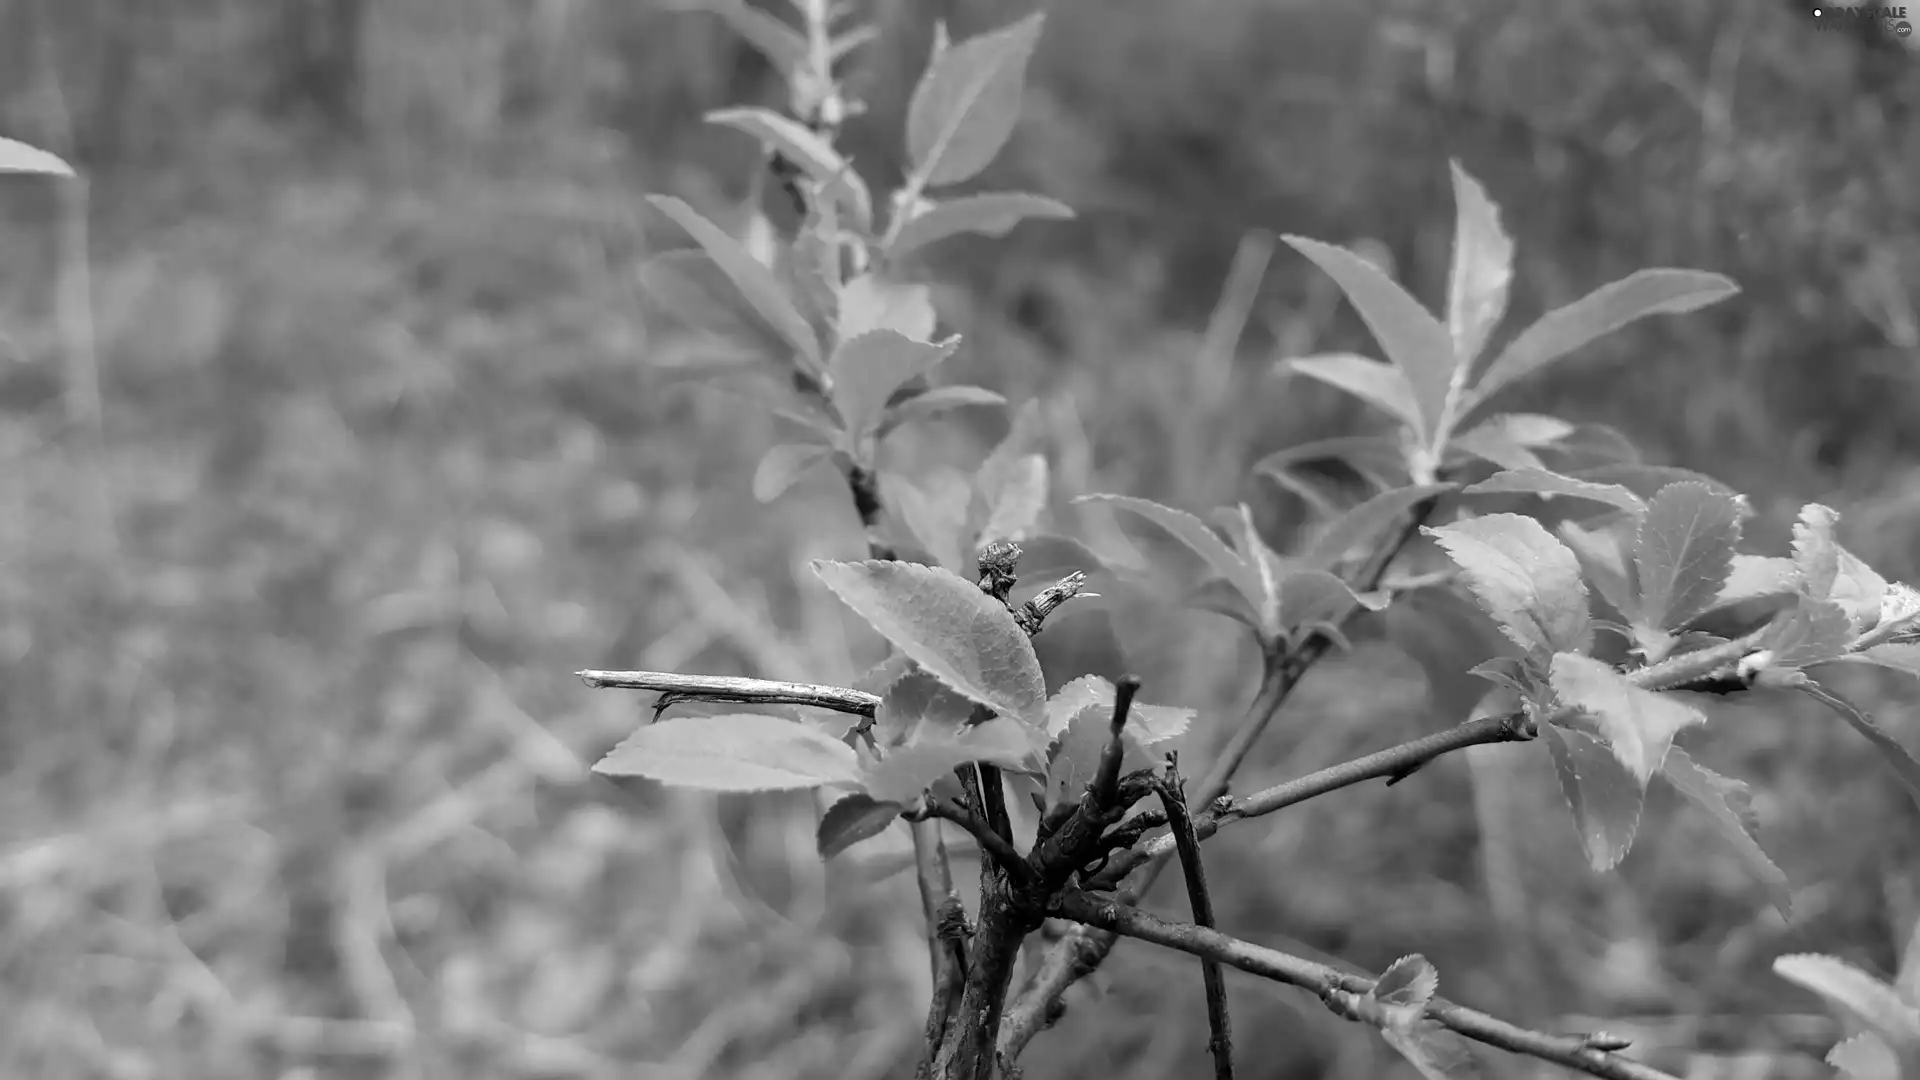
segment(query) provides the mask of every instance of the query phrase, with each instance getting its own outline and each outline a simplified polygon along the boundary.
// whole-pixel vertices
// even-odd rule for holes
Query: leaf
[[[1768,597],[1792,595],[1798,582],[1798,570],[1790,558],[1736,554],[1732,558],[1728,574],[1712,606],[1723,607]]]
[[[1540,469],[1527,467],[1506,470],[1464,489],[1464,494],[1532,494],[1547,497],[1568,497],[1603,503],[1633,514],[1645,513],[1648,505],[1631,491],[1618,485],[1592,483]]]
[[[1423,1012],[1438,990],[1438,976],[1431,964],[1421,954],[1411,954],[1398,959],[1382,973],[1367,996],[1384,1005]]]
[[[1501,225],[1499,211],[1480,184],[1455,161],[1450,164],[1457,211],[1457,215],[1448,288],[1448,326],[1453,342],[1453,353],[1460,379],[1468,372],[1505,313],[1513,270],[1514,243]]]
[[[883,480],[883,491],[902,525],[941,566],[963,575],[973,569],[965,533],[973,491],[961,473],[949,468],[935,468],[916,484],[894,474],[887,474]]]
[[[1049,698],[1046,707],[1046,732],[1052,738],[1060,737],[1075,718],[1088,709],[1101,710],[1109,726],[1117,697],[1117,690],[1113,683],[1101,676],[1087,675],[1070,681]],[[1182,735],[1196,715],[1192,709],[1141,703],[1137,700],[1130,705],[1127,723],[1123,731],[1144,748]]]
[[[877,560],[854,563],[815,560],[812,567],[831,590],[898,648],[953,689],[1004,716],[1035,725],[1042,723],[1045,702],[1044,679],[1029,639],[1003,605],[963,579],[946,570]]]
[[[1363,999],[1379,1008],[1379,1028],[1385,1041],[1406,1059],[1427,1080],[1460,1080],[1481,1075],[1476,1064],[1465,1048],[1463,1039],[1423,1015],[1438,989],[1438,974],[1422,955],[1413,954],[1398,960],[1383,973]]]
[[[715,791],[743,792],[809,789],[825,785],[854,787],[859,785],[859,769],[853,749],[826,733],[779,717],[762,714],[733,714],[720,716],[675,718],[645,725],[615,747],[591,768],[605,777],[638,776],[673,785]]]
[[[1780,613],[1770,622],[1758,644],[1760,648],[1772,653],[1771,666],[1792,670],[1840,658],[1853,636],[1853,629],[1842,607],[1830,601],[1810,599],[1803,596],[1794,608]]]
[[[841,288],[838,299],[836,329],[843,339],[855,338],[874,330],[891,330],[917,342],[930,341],[938,323],[927,286],[893,281],[871,273],[853,277]]]
[[[1800,953],[1775,958],[1773,969],[1777,975],[1819,995],[1833,1008],[1862,1025],[1881,1039],[1903,1059],[1903,1066],[1911,1067],[1920,1055],[1920,1010],[1901,1000],[1892,987],[1871,974],[1834,957],[1818,954]]]
[[[1289,574],[1279,583],[1277,621],[1278,627],[1294,634],[1316,629],[1336,629],[1344,618],[1363,602],[1342,579],[1323,570],[1307,569]]]
[[[972,385],[952,385],[932,388],[903,402],[889,406],[878,428],[878,434],[884,436],[899,426],[964,407],[1006,405],[1006,399],[996,392]]]
[[[763,108],[740,107],[710,111],[705,118],[707,122],[732,128],[752,136],[802,169],[842,210],[859,232],[870,232],[873,224],[871,196],[865,182],[827,138],[795,120]]]
[[[1856,634],[1877,623],[1888,585],[1884,578],[1838,544],[1834,534],[1840,516],[1822,505],[1808,504],[1803,509],[1793,530],[1793,559],[1800,573],[1803,592],[1814,598],[1832,601],[1841,606]]]
[[[1587,579],[1591,581],[1603,599],[1624,617],[1630,617],[1637,605],[1637,583],[1619,529],[1588,530],[1572,521],[1563,521],[1557,527],[1561,538],[1575,554]]]
[[[1920,806],[1920,763],[1906,747],[1876,724],[1865,712],[1848,700],[1818,684],[1808,681],[1797,688],[1840,714],[1844,720],[1871,743],[1907,789],[1916,804]]]
[[[1393,439],[1379,436],[1342,436],[1311,441],[1269,454],[1254,466],[1257,472],[1279,474],[1298,464],[1321,460],[1338,460],[1378,487],[1384,489],[1403,485],[1409,480],[1405,453]]]
[[[1044,13],[1037,13],[996,31],[983,34],[937,52],[910,98],[907,120],[907,151],[918,186],[940,186],[964,181],[979,173],[990,163],[1010,136],[1017,121],[1027,67],[1041,31]]]
[[[927,373],[953,353],[957,341],[938,344],[918,342],[894,330],[881,329],[842,341],[829,362],[833,400],[850,435],[858,438],[876,429],[891,395],[911,379]]]
[[[1386,637],[1420,666],[1428,682],[1427,702],[1436,721],[1449,723],[1463,721],[1489,690],[1489,683],[1471,670],[1491,658],[1507,655],[1512,647],[1485,614],[1451,589],[1421,588],[1401,595],[1384,611]]]
[[[1663,764],[1675,735],[1684,728],[1706,722],[1705,714],[1677,697],[1635,686],[1620,672],[1605,663],[1577,653],[1561,652],[1552,657],[1551,682],[1556,695],[1564,702],[1589,714],[1621,763],[1642,787]]]
[[[995,488],[981,492],[989,509],[989,517],[979,537],[981,545],[997,540],[1022,540],[1035,525],[1047,506],[1050,475],[1046,458],[1038,453],[1020,457],[1006,475],[994,478]]]
[[[1695,482],[1682,482],[1665,486],[1653,499],[1640,523],[1633,553],[1639,589],[1637,609],[1632,615],[1637,638],[1679,629],[1710,609],[1720,594],[1730,572],[1734,549],[1741,535],[1741,508],[1737,499]]]
[[[1862,1032],[1838,1043],[1831,1049],[1825,1059],[1826,1063],[1840,1071],[1847,1080],[1901,1080],[1899,1059],[1883,1040],[1870,1033]]]
[[[776,499],[787,490],[810,468],[833,455],[832,448],[816,444],[781,444],[770,448],[758,464],[752,482],[753,494],[759,502],[768,503]]]
[[[1439,434],[1440,419],[1456,365],[1453,342],[1447,328],[1402,287],[1367,260],[1347,249],[1287,234],[1281,238],[1312,261],[1337,282],[1391,362],[1404,376],[1416,419],[1411,425],[1426,441]]]
[[[1739,286],[1723,275],[1691,270],[1659,268],[1645,269],[1597,289],[1577,301],[1544,314],[1498,354],[1478,380],[1460,414],[1465,416],[1510,384],[1536,372],[1598,338],[1650,315],[1687,313],[1736,294]]]
[[[0,173],[23,173],[70,177],[75,177],[76,173],[69,164],[59,157],[49,152],[9,138],[0,137]]]
[[[1415,506],[1453,490],[1451,484],[1431,484],[1403,487],[1380,493],[1359,504],[1328,525],[1308,548],[1305,558],[1308,565],[1326,569],[1335,566],[1356,548],[1370,547],[1384,532],[1397,523]]]
[[[1855,662],[1862,662],[1905,672],[1920,677],[1920,643],[1899,642],[1881,644],[1847,654],[1839,659]]]
[[[915,740],[929,738],[928,733],[951,733],[966,725],[973,713],[973,703],[909,660],[902,653],[894,653],[908,669],[879,691],[881,700],[874,712],[873,733],[876,743],[887,752]]]
[[[1004,237],[1020,222],[1029,218],[1068,220],[1074,217],[1073,209],[1060,202],[1040,195],[1022,193],[980,193],[926,204],[900,227],[887,251],[891,258],[898,259],[924,246],[961,234],[977,234],[995,238]]]
[[[830,859],[861,841],[877,836],[898,819],[903,807],[899,803],[877,800],[864,793],[854,793],[844,797],[829,807],[819,823],[816,835],[817,850],[823,859]]]
[[[670,10],[688,11],[703,10],[720,15],[732,29],[769,60],[784,77],[807,67],[809,49],[807,40],[798,30],[741,0],[667,0],[665,6]]]
[[[809,363],[818,368],[821,359],[819,342],[813,328],[799,312],[772,272],[731,236],[695,211],[681,199],[653,194],[647,200],[679,223],[700,245],[739,290],[750,305],[781,337]]]
[[[1414,389],[1404,372],[1389,365],[1354,354],[1328,354],[1314,357],[1292,359],[1282,362],[1282,370],[1294,370],[1357,396],[1398,419],[1417,435],[1424,437],[1427,427]]]
[[[1262,588],[1258,571],[1241,560],[1209,526],[1191,514],[1144,499],[1110,494],[1088,494],[1075,499],[1076,503],[1102,503],[1137,514],[1165,531],[1202,559],[1214,571],[1235,587],[1251,606],[1260,604]]]
[[[1540,725],[1541,734],[1553,757],[1562,790],[1569,803],[1589,864],[1596,871],[1604,872],[1616,866],[1631,848],[1644,804],[1645,786],[1637,782],[1605,743],[1582,730],[1548,723]]]
[[[1698,764],[1680,747],[1671,747],[1661,767],[1661,774],[1682,796],[1705,813],[1716,829],[1765,887],[1772,902],[1785,919],[1792,920],[1792,890],[1788,878],[1759,843],[1759,821],[1752,807],[1750,792],[1746,784],[1711,771]]]
[[[998,717],[983,724],[944,731],[923,728],[909,743],[890,749],[877,761],[866,764],[862,783],[873,796],[906,804],[918,799],[923,792],[964,764],[978,762],[1018,771],[1036,771],[1045,749],[1045,739],[1038,729],[1007,717]]]
[[[1719,493],[1738,498],[1738,493],[1724,483],[1695,471],[1674,467],[1646,465],[1634,462],[1624,462],[1577,469],[1567,474],[1577,479],[1590,483],[1619,485],[1645,500],[1650,500],[1661,490],[1674,483],[1691,482],[1702,484]]]
[[[1519,469],[1528,468],[1548,471],[1542,458],[1511,430],[1511,426],[1497,422],[1509,419],[1514,414],[1503,414],[1467,432],[1455,434],[1449,437],[1447,444],[1449,450],[1466,454],[1494,464],[1503,469]]]
[[[1468,587],[1483,610],[1493,617],[1508,637],[1525,650],[1542,649],[1557,652],[1585,652],[1592,640],[1588,600],[1577,559],[1534,519],[1512,514],[1498,514],[1461,521],[1438,528],[1424,528],[1462,569]]]
[[[759,360],[783,363],[791,348],[755,311],[716,262],[702,250],[680,250],[661,254],[641,266],[638,272],[642,294],[649,307],[664,320],[694,332],[705,334],[738,346],[744,355]]]

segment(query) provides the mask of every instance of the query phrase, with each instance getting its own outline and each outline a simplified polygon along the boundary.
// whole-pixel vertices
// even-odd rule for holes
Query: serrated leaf
[[[1509,385],[1561,359],[1589,343],[1628,324],[1651,315],[1687,313],[1726,298],[1740,291],[1730,279],[1718,274],[1689,270],[1660,268],[1645,269],[1592,291],[1578,301],[1546,313],[1500,352],[1477,381],[1462,411],[1463,417]]]
[[[1910,1067],[1920,1057],[1920,1010],[1902,1001],[1890,986],[1876,977],[1844,961],[1826,955],[1802,953],[1775,958],[1773,969],[1779,976],[1819,995],[1843,1015],[1852,1018],[1886,1043]]]
[[[1550,672],[1553,690],[1564,703],[1580,709],[1590,715],[1622,764],[1642,787],[1659,770],[1679,730],[1706,722],[1705,713],[1675,696],[1637,687],[1620,672],[1605,663],[1577,653],[1563,652],[1554,655]]]
[[[937,321],[929,290],[925,285],[892,281],[869,272],[848,280],[839,292],[836,327],[843,339],[855,338],[874,330],[891,330],[915,341],[929,341],[935,332]]]
[[[1602,873],[1618,865],[1632,845],[1644,804],[1645,791],[1605,743],[1584,731],[1548,723],[1540,725],[1542,740],[1547,743],[1591,868]]]
[[[1632,563],[1628,556],[1625,543],[1617,528],[1589,530],[1572,521],[1565,521],[1556,526],[1561,539],[1575,554],[1585,575],[1606,602],[1624,617],[1630,617],[1636,606],[1637,590]],[[1631,519],[1617,519],[1630,525]]]
[[[1367,996],[1385,1005],[1423,1011],[1438,991],[1438,975],[1430,963],[1420,954],[1415,953],[1398,959],[1382,973]]]
[[[816,444],[782,444],[771,447],[758,464],[752,480],[752,491],[758,502],[767,503],[776,499],[786,491],[809,469],[834,455],[832,448]]]
[[[1831,601],[1813,599],[1802,596],[1794,608],[1781,612],[1770,622],[1757,646],[1772,653],[1771,666],[1786,669],[1796,669],[1841,658],[1854,635],[1853,627],[1843,609]]]
[[[1318,356],[1286,360],[1280,365],[1283,371],[1297,371],[1361,398],[1399,420],[1424,441],[1426,426],[1415,390],[1404,372],[1390,365],[1355,354],[1326,354]]]
[[[1626,489],[1645,500],[1650,500],[1661,490],[1674,483],[1689,482],[1702,484],[1716,492],[1738,498],[1738,493],[1724,483],[1695,471],[1676,467],[1647,465],[1632,461],[1579,468],[1565,474],[1588,483],[1617,485]]]
[[[739,107],[710,111],[705,118],[707,122],[732,128],[752,136],[802,169],[840,209],[860,233],[870,232],[873,225],[871,195],[864,181],[827,138],[795,120],[763,108]]]
[[[1095,502],[1130,511],[1149,521],[1170,535],[1205,562],[1212,571],[1225,578],[1256,611],[1261,595],[1261,581],[1257,570],[1243,562],[1208,525],[1191,514],[1141,498],[1107,494],[1089,494],[1076,499],[1076,503]]]
[[[833,381],[832,398],[849,433],[857,439],[877,428],[890,396],[905,383],[928,372],[953,353],[957,342],[934,343],[918,342],[896,331],[881,329],[842,341],[828,364]]]
[[[1378,342],[1389,361],[1403,374],[1416,419],[1410,425],[1427,441],[1436,435],[1456,364],[1453,342],[1447,328],[1413,296],[1370,262],[1350,250],[1289,234],[1281,238],[1335,280]]]
[[[886,658],[864,673],[853,682],[852,688],[877,696],[886,694],[896,683],[917,671],[910,658],[899,652],[890,652]]]
[[[1751,797],[1747,784],[1721,775],[1698,764],[1680,747],[1671,747],[1661,767],[1661,774],[1684,798],[1704,812],[1717,831],[1766,888],[1770,900],[1786,920],[1792,920],[1792,890],[1788,878],[1759,843],[1759,820],[1752,807]]]
[[[887,750],[879,760],[864,763],[862,783],[876,797],[908,804],[960,766],[974,761],[1018,771],[1030,771],[1038,767],[1045,749],[1044,740],[1037,729],[1003,716],[980,725],[940,731],[928,727],[916,733],[910,742]]]
[[[985,33],[937,52],[910,98],[907,120],[907,152],[920,186],[941,186],[967,180],[986,168],[1010,136],[1018,118],[1028,64],[1041,32],[1044,14],[1037,13],[996,31]]]
[[[807,67],[809,47],[806,39],[798,30],[741,0],[666,0],[665,6],[670,10],[688,11],[703,10],[720,15],[731,28],[771,62],[784,76]]]
[[[898,819],[903,807],[900,803],[877,800],[865,793],[855,793],[844,797],[832,805],[821,818],[816,833],[817,850],[823,859],[830,859],[856,844],[878,835]]]
[[[970,385],[952,385],[932,388],[903,402],[889,406],[878,428],[878,434],[882,437],[902,425],[945,413],[958,408],[976,406],[1004,406],[1007,400],[997,392]]]
[[[994,488],[980,491],[988,510],[988,518],[978,538],[981,545],[997,540],[1022,540],[1034,527],[1047,506],[1050,474],[1046,458],[1038,454],[1030,454],[1019,459],[1004,475],[993,478]]]
[[[779,717],[762,714],[735,714],[718,716],[676,718],[645,725],[615,747],[591,768],[605,776],[639,776],[673,785],[713,791],[743,792],[810,789],[826,785],[859,786],[859,768],[853,749],[826,733]]]
[[[1631,613],[1636,633],[1675,631],[1711,608],[1726,582],[1740,534],[1741,505],[1734,498],[1693,481],[1670,484],[1655,495],[1640,523],[1633,553],[1639,590],[1637,610]]]
[[[1803,592],[1816,599],[1829,600],[1841,606],[1856,634],[1876,624],[1887,589],[1886,580],[1838,543],[1834,534],[1840,517],[1834,510],[1818,504],[1808,504],[1803,509],[1793,530],[1793,559],[1800,573]]]
[[[1429,484],[1404,487],[1380,493],[1359,504],[1332,522],[1317,536],[1305,554],[1306,565],[1327,570],[1337,565],[1356,548],[1368,548],[1415,506],[1453,490],[1452,484]]]
[[[890,257],[898,259],[924,246],[961,234],[976,234],[995,238],[1004,237],[1020,222],[1029,218],[1067,220],[1074,217],[1073,209],[1060,202],[1040,195],[1021,193],[982,193],[927,204],[905,222],[887,250]]]
[[[1898,1058],[1883,1040],[1870,1033],[1862,1032],[1838,1043],[1830,1050],[1825,1059],[1826,1063],[1840,1071],[1846,1080],[1901,1080]]]
[[[1070,797],[1092,780],[1109,737],[1116,696],[1116,687],[1100,676],[1084,676],[1066,684],[1048,701],[1048,730],[1056,741],[1048,769],[1048,793],[1051,800]],[[1194,716],[1193,710],[1167,706],[1147,705],[1136,702],[1129,709],[1128,718],[1122,730],[1125,753],[1122,766],[1126,772],[1154,764],[1154,747],[1184,733]]]
[[[1494,657],[1506,655],[1511,647],[1508,641],[1478,608],[1449,589],[1423,588],[1400,595],[1383,613],[1387,638],[1416,662],[1426,676],[1429,686],[1426,698],[1436,721],[1448,723],[1463,721],[1488,690],[1487,682],[1472,672],[1474,667]]]
[[[1380,1030],[1385,1041],[1406,1059],[1427,1080],[1464,1080],[1481,1075],[1461,1038],[1423,1015],[1438,989],[1438,976],[1430,963],[1417,953],[1399,959],[1383,973],[1365,999],[1380,1006]]]
[[[76,173],[70,165],[58,156],[49,152],[9,138],[0,137],[0,172],[38,174],[65,177],[75,177]]]
[[[1448,289],[1448,323],[1459,373],[1466,374],[1506,312],[1515,245],[1502,226],[1499,211],[1480,184],[1456,160],[1450,165],[1457,211]]]
[[[973,714],[973,702],[949,688],[938,678],[911,663],[904,655],[895,653],[907,668],[880,691],[881,700],[874,713],[873,735],[879,746],[888,751],[930,733],[950,733],[964,726]]]
[[[1768,597],[1792,595],[1797,585],[1799,572],[1790,558],[1748,555],[1736,553],[1732,559],[1727,578],[1714,602],[1714,607],[1724,607]]]
[[[1594,483],[1531,467],[1506,470],[1464,489],[1464,494],[1529,494],[1550,497],[1571,497],[1602,503],[1633,514],[1645,513],[1648,505],[1638,496],[1623,486]]]
[[[979,590],[978,586],[941,569],[872,560],[856,563],[815,560],[812,568],[836,595],[904,653],[956,691],[1006,717],[1037,726],[1044,722],[1044,678],[1030,641],[1004,606]]]
[[[1556,652],[1585,652],[1592,640],[1587,592],[1575,556],[1533,519],[1513,514],[1496,514],[1426,529],[1459,567],[1478,604],[1499,624],[1506,635],[1525,650],[1540,649]]]
[[[900,522],[918,543],[944,567],[963,576],[974,568],[967,547],[966,529],[973,497],[972,488],[962,474],[950,468],[938,467],[921,477],[917,483],[895,474],[885,474],[881,485]]]
[[[700,215],[682,200],[667,196],[647,196],[650,203],[671,217],[691,235],[732,282],[755,311],[790,347],[817,369],[821,361],[820,346],[815,330],[800,313],[773,273],[736,240],[719,227]]]
[[[1409,479],[1405,453],[1395,439],[1379,436],[1343,436],[1317,440],[1280,450],[1268,455],[1255,465],[1256,472],[1276,474],[1284,473],[1296,465],[1319,460],[1338,460],[1354,470],[1375,486],[1382,489],[1404,486]]]

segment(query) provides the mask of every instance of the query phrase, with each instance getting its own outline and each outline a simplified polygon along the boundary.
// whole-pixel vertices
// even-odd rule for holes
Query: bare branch
[[[973,837],[986,855],[993,859],[1017,881],[1024,884],[1032,882],[1037,877],[1034,868],[1014,847],[1008,839],[992,830],[987,823],[966,809],[928,798],[924,810],[905,815],[909,821],[937,819],[952,822]]]
[[[757,704],[788,704],[815,707],[851,715],[872,717],[880,700],[878,696],[863,691],[834,686],[726,676],[687,675],[667,672],[582,670],[576,673],[589,687],[647,690],[657,691],[677,702],[691,700]]]
[[[1195,925],[1210,928],[1215,927],[1215,917],[1197,839],[1185,800],[1175,758],[1169,754],[1166,777],[1156,785],[1164,807],[1184,870],[1191,911]],[[1217,958],[1203,957],[1201,962],[1210,1033],[1209,1050],[1213,1058],[1216,1080],[1233,1080],[1231,1025],[1222,969]]]
[[[1363,994],[1373,989],[1374,981],[1279,951],[1249,943],[1209,928],[1171,922],[1134,907],[1078,891],[1067,891],[1054,902],[1053,914],[1124,935],[1214,960],[1258,976],[1306,989],[1330,1004],[1340,995]],[[1509,1051],[1562,1065],[1608,1080],[1679,1080],[1672,1075],[1593,1046],[1582,1036],[1560,1036],[1534,1031],[1436,997],[1426,1006],[1426,1017],[1465,1037]]]

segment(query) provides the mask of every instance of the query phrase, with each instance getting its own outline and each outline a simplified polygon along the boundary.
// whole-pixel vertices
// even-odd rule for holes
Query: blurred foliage
[[[68,155],[91,179],[84,193],[27,177],[0,181],[0,452],[7,460],[0,586],[0,1073],[41,1077],[882,1077],[911,1062],[928,975],[908,879],[869,884],[815,860],[806,800],[695,800],[588,779],[584,766],[643,715],[640,702],[578,686],[568,672],[593,665],[849,680],[876,650],[796,568],[859,548],[844,490],[816,476],[770,508],[752,504],[747,477],[775,433],[762,408],[649,368],[672,343],[646,325],[633,271],[646,252],[684,241],[638,208],[642,191],[671,191],[714,211],[739,203],[756,159],[747,139],[699,123],[708,108],[779,101],[777,80],[712,17],[590,0],[9,0],[0,4],[0,130]],[[929,271],[966,349],[950,377],[1048,401],[1063,490],[1120,490],[1195,507],[1248,497],[1279,539],[1303,511],[1244,468],[1267,450],[1373,421],[1331,391],[1271,375],[1275,355],[1373,346],[1305,261],[1277,255],[1238,353],[1215,381],[1191,369],[1227,263],[1248,229],[1376,243],[1420,296],[1437,298],[1447,264],[1449,155],[1485,181],[1519,243],[1514,325],[1642,265],[1720,270],[1746,292],[1702,314],[1642,323],[1507,404],[1619,424],[1648,450],[1752,492],[1764,544],[1812,497],[1846,511],[1849,545],[1893,576],[1920,576],[1920,194],[1920,65],[1898,47],[1816,32],[1790,4],[1384,0],[1345,5],[1246,0],[1064,0],[1053,7],[1020,133],[983,184],[1043,191],[1081,208],[1080,220],[952,246]],[[1586,873],[1541,756],[1487,749],[1392,788],[1357,789],[1216,842],[1222,923],[1250,936],[1375,967],[1422,949],[1455,996],[1545,1027],[1605,1027],[1692,1076],[1812,1075],[1833,1028],[1766,967],[1778,952],[1817,947],[1887,972],[1920,904],[1915,810],[1833,719],[1765,702],[1732,708],[1694,743],[1716,768],[1752,781],[1780,862],[1806,888],[1790,929],[1688,817],[1657,805],[1619,876]],[[1189,962],[1126,948],[1030,1055],[1030,1076],[1173,1076],[1199,1068],[1205,1024]],[[1410,664],[1367,648],[1309,680],[1247,780],[1295,774],[1434,725]],[[1021,13],[1011,2],[876,0],[882,32],[855,84],[870,105],[845,142],[874,181],[897,178],[903,106],[939,16],[965,35]],[[1244,1057],[1266,1076],[1363,1077],[1400,1067],[1310,1003],[1234,982]],[[1252,684],[1210,616],[1130,610],[1123,621],[1154,698],[1230,717]],[[977,455],[1003,422],[961,416],[900,447],[909,465]],[[1920,740],[1910,705],[1884,697],[1885,723]]]

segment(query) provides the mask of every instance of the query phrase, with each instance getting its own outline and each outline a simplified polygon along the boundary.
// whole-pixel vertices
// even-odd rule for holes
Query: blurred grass
[[[186,0],[127,16],[104,0],[0,3],[0,119],[8,134],[66,151],[91,175],[92,387],[57,319],[61,208],[44,181],[0,181],[0,408],[7,502],[0,561],[0,1072],[29,1077],[883,1077],[910,1068],[927,980],[910,882],[817,865],[808,799],[709,800],[589,779],[584,767],[643,715],[644,702],[581,689],[568,673],[592,665],[849,680],[878,648],[804,573],[805,560],[860,552],[844,490],[816,475],[772,507],[754,505],[746,482],[777,428],[752,404],[648,370],[673,343],[643,317],[634,267],[680,237],[636,208],[650,189],[720,206],[743,190],[752,148],[697,121],[708,107],[778,99],[771,77],[710,19],[612,3],[395,0],[362,8],[358,52],[290,32],[356,5]],[[1247,498],[1276,540],[1297,528],[1301,507],[1245,473],[1260,453],[1375,420],[1335,394],[1267,374],[1274,355],[1374,346],[1304,261],[1277,250],[1236,354],[1194,367],[1232,255],[1248,229],[1379,243],[1422,297],[1439,296],[1451,215],[1444,161],[1457,155],[1500,200],[1519,247],[1516,323],[1645,264],[1703,267],[1733,275],[1744,295],[1701,314],[1637,325],[1507,403],[1619,424],[1656,458],[1709,471],[1754,495],[1756,543],[1776,543],[1807,498],[1841,507],[1853,547],[1893,576],[1920,577],[1920,385],[1912,285],[1920,263],[1912,59],[1810,31],[1785,4],[1290,3],[1089,1],[1054,6],[1020,133],[984,183],[1041,190],[1083,208],[1077,223],[1026,227],[1005,243],[956,243],[936,266],[944,312],[970,342],[948,375],[1047,402],[1061,492],[1123,490],[1194,509]],[[1242,934],[1373,967],[1424,950],[1458,998],[1547,1027],[1606,1027],[1697,1076],[1805,1075],[1836,1030],[1766,968],[1776,953],[1818,947],[1887,971],[1920,904],[1914,808],[1833,718],[1770,701],[1730,711],[1693,742],[1706,763],[1752,782],[1774,851],[1804,892],[1789,929],[1695,819],[1656,794],[1638,847],[1617,876],[1585,871],[1549,773],[1527,747],[1439,763],[1404,785],[1349,791],[1215,842],[1222,924]],[[1203,1066],[1199,981],[1180,959],[1125,947],[1029,1056],[1030,1076],[1182,1076]],[[1245,781],[1290,776],[1436,725],[1411,664],[1369,645],[1310,678]],[[1203,744],[1252,692],[1232,631],[1213,617],[1115,603],[1150,699],[1201,707]],[[1405,1074],[1373,1041],[1293,994],[1232,982],[1246,1074],[1342,1078]],[[876,182],[897,176],[899,115],[937,13],[966,34],[1018,13],[1011,3],[887,5],[850,146]],[[1004,422],[964,415],[900,443],[901,467],[972,463]],[[1887,725],[1917,743],[1910,684],[1860,679]],[[97,391],[100,430],[69,406]],[[1733,1054],[1786,1054],[1769,1074]]]

